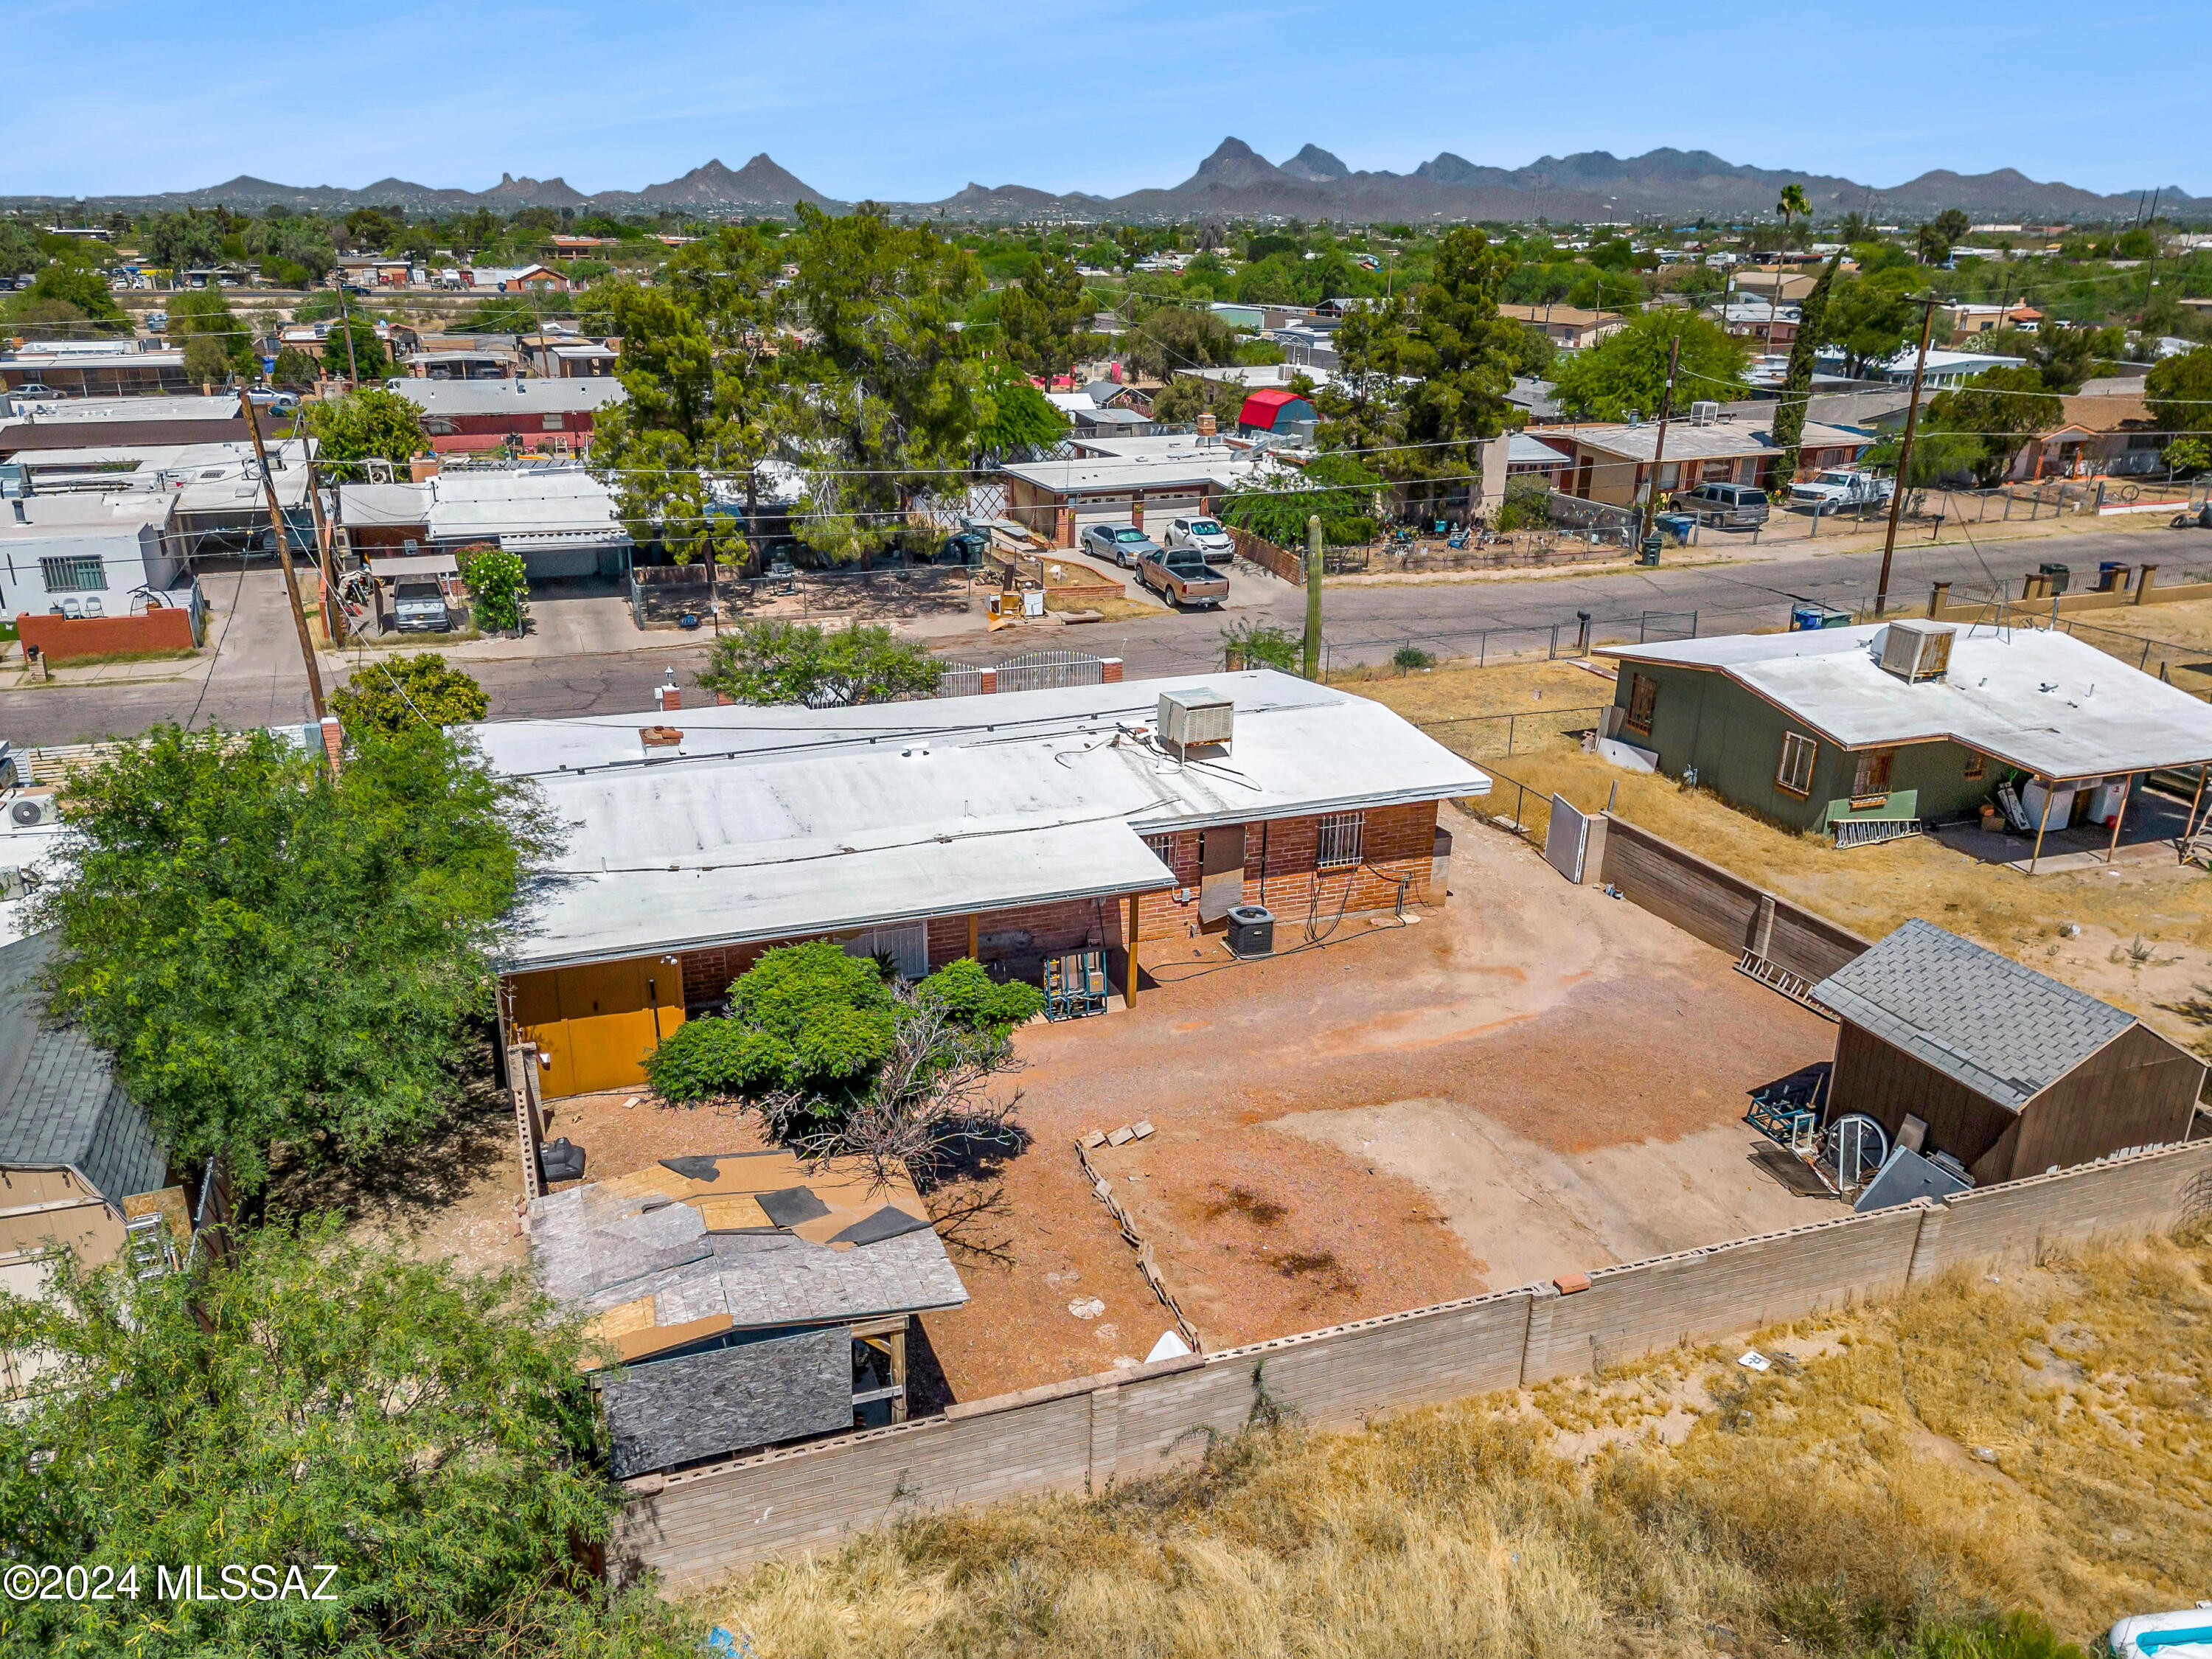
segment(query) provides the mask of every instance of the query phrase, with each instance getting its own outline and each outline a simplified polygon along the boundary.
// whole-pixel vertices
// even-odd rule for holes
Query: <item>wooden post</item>
[[[2115,861],[2117,848],[2127,807],[2130,791],[2128,787],[2132,781],[2132,774],[2124,781],[2122,799],[2115,817],[2112,837],[2109,844],[2106,861],[2109,866]]]
[[[2205,794],[2208,770],[2212,770],[2211,767],[2200,763],[2199,782],[2185,826],[2185,833],[2183,838],[2185,860],[2186,857],[2186,844],[2193,836],[2196,831],[2198,811]]]
[[[2027,874],[2031,877],[2035,873],[2048,820],[2055,781],[2045,779],[2044,782],[2045,793],[2039,821],[2036,840]]]
[[[1125,1005],[1133,1010],[1138,995],[1138,949],[1140,933],[1141,894],[1131,893],[1128,896],[1128,926],[1127,930],[1125,951]]]
[[[970,913],[967,920],[967,955],[970,961],[980,961],[980,944],[979,940],[980,918],[976,913]]]
[[[246,389],[240,387],[240,407],[248,421],[252,446],[259,467],[273,535],[308,680],[313,715],[319,723],[327,713],[319,670],[301,599],[296,574],[289,552],[289,541],[255,410]]]
[[[903,1322],[898,1328],[888,1334],[891,1382],[902,1391],[891,1398],[891,1422],[897,1423],[908,1420],[908,1403],[905,1390],[908,1380],[907,1352],[907,1326]]]

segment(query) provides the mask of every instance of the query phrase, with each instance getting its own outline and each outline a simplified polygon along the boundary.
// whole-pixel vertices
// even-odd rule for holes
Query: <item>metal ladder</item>
[[[176,1270],[178,1259],[166,1220],[156,1212],[131,1218],[126,1223],[126,1241],[133,1277],[141,1281],[161,1278]]]
[[[1837,1016],[1812,998],[1814,981],[1783,967],[1747,947],[1736,965],[1737,970],[1828,1019],[1834,1020]]]

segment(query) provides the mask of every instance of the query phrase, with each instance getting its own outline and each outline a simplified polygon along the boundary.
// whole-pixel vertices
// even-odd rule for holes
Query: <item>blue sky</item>
[[[986,4],[955,0],[594,3],[399,0],[368,9],[234,0],[204,8],[133,0],[9,0],[11,90],[0,149],[0,194],[132,192],[198,187],[247,173],[292,184],[362,185],[385,175],[481,189],[504,172],[563,176],[579,189],[638,188],[717,156],[734,167],[762,150],[831,197],[932,200],[975,180],[1109,193],[1179,181],[1227,133],[1279,161],[1310,140],[1357,167],[1405,171],[1442,149],[1504,167],[1581,149],[1708,149],[1732,161],[1840,174],[1886,187],[1936,167],[1975,173],[2002,166],[2106,192],[2170,184],[2212,195],[2197,76],[2159,69],[2203,62],[2212,46],[2212,6],[2151,0],[2109,33],[2077,7],[2039,0],[1962,9],[1874,0],[1856,7],[1461,4],[1421,0]]]

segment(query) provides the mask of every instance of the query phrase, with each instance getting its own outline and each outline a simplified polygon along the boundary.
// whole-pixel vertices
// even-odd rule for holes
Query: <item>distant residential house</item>
[[[610,377],[617,374],[620,352],[611,344],[572,337],[549,334],[521,337],[517,345],[524,362],[540,377],[556,378]]]
[[[248,439],[247,425],[235,395],[159,395],[62,400],[26,404],[15,416],[0,418],[0,462],[21,452],[100,446],[155,445]]]
[[[1313,307],[1313,316],[1317,319],[1340,320],[1356,311],[1372,308],[1379,302],[1370,296],[1337,296],[1323,300]]]
[[[1923,388],[1947,389],[1960,386],[1973,376],[1993,368],[2023,367],[2027,359],[2015,356],[1939,349],[1928,351],[1922,382]],[[1874,366],[1873,374],[1896,385],[1909,386],[1914,377],[1917,348],[1905,348],[1883,364]],[[1845,355],[1838,348],[1822,348],[1818,360],[1823,368],[1841,368]]]
[[[1938,315],[1949,324],[1955,335],[1968,336],[1994,331],[2001,328],[2034,330],[2043,322],[2044,313],[2022,302],[2005,306],[1960,303],[1941,307]]]
[[[628,393],[612,375],[556,379],[530,377],[465,380],[407,377],[391,380],[388,387],[417,405],[434,450],[441,453],[495,450],[511,441],[514,447],[573,453],[588,449],[597,411],[625,400]]]
[[[550,238],[554,257],[570,259],[586,257],[599,257],[603,251],[619,247],[620,242],[617,238],[570,234],[556,234]]]
[[[1569,469],[1574,465],[1574,456],[1565,448],[1544,442],[1541,439],[1522,431],[1508,433],[1507,476],[1541,475],[1547,483],[1556,489],[1559,488]]]
[[[634,544],[608,488],[584,467],[556,466],[470,470],[439,473],[418,482],[342,485],[338,492],[339,518],[354,548],[400,549],[411,540],[424,554],[491,543],[520,556],[532,580],[618,574],[629,567]]]
[[[1334,370],[1340,367],[1340,360],[1331,331],[1303,321],[1292,321],[1268,330],[1265,337],[1282,349],[1285,363],[1292,367]]]
[[[400,288],[408,287],[416,267],[405,257],[366,256],[338,258],[331,276],[335,282],[353,286]]]
[[[2167,434],[2160,429],[2137,382],[2135,391],[2061,398],[2062,422],[2021,446],[2007,476],[2023,480],[2054,477],[2138,477],[2161,471]]]
[[[1553,305],[1506,303],[1498,306],[1500,317],[1543,331],[1558,347],[1577,350],[1597,343],[1625,326],[1627,319],[1622,314],[1563,304]]]
[[[1740,338],[1756,339],[1764,346],[1785,349],[1796,343],[1802,320],[1801,307],[1791,303],[1775,304],[1763,298],[1742,298],[1714,309],[1711,313],[1728,334]]]
[[[196,389],[185,374],[182,349],[170,349],[131,339],[104,338],[87,340],[42,341],[0,356],[0,386],[10,391],[27,386],[41,386],[74,397],[97,397],[164,392],[184,393]]]
[[[472,289],[501,293],[521,293],[525,292],[558,293],[569,291],[570,279],[538,263],[518,267],[461,266],[459,274],[465,285]]]
[[[1654,422],[1547,428],[1546,438],[1572,446],[1573,471],[1565,492],[1581,498],[1625,507],[1641,501],[1653,484],[1656,464],[1657,488],[1662,495],[1707,483],[1732,483],[1780,489],[1790,481],[1774,477],[1775,465],[1783,453],[1771,440],[1771,405],[1759,423],[1716,418],[1707,422],[1675,419],[1668,427],[1664,459],[1657,457],[1659,426]],[[1808,421],[1802,436],[1798,470],[1803,477],[1827,467],[1850,465],[1874,441],[1870,434]]]

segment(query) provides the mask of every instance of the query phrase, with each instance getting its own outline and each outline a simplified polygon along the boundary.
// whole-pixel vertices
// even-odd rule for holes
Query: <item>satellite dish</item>
[[[1836,1168],[1838,1186],[1848,1189],[1862,1187],[1881,1168],[1889,1152],[1888,1137],[1880,1122],[1865,1114],[1854,1113],[1839,1119],[1828,1128],[1826,1150]]]

